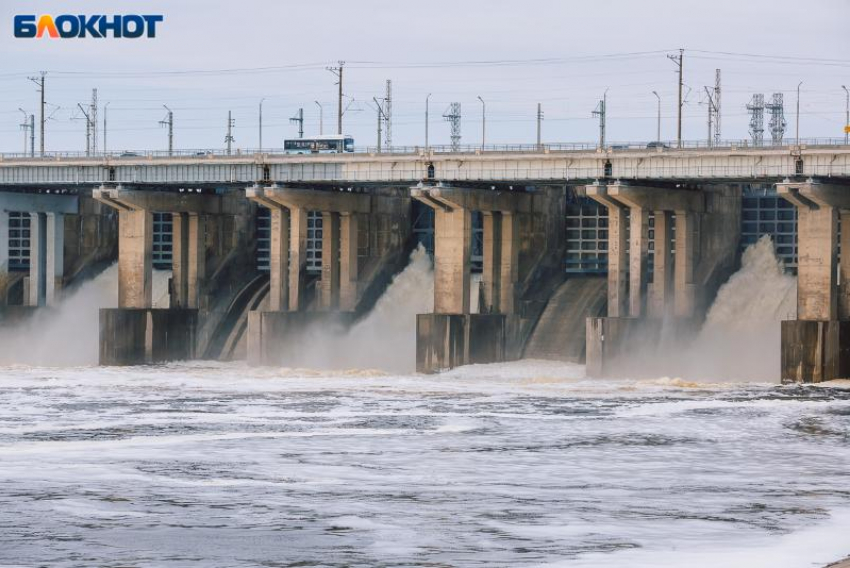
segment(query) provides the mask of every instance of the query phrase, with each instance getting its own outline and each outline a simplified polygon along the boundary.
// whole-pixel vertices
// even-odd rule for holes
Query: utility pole
[[[680,149],[682,146],[682,118],[683,100],[682,96],[683,84],[683,54],[684,50],[680,48],[678,57],[672,55],[666,56],[678,66],[678,115],[677,138],[677,144]]]
[[[303,127],[304,121],[303,112],[303,108],[299,108],[298,113],[293,117],[288,120],[291,122],[297,123],[299,128],[298,135],[299,139],[303,138],[303,132],[304,134]]]
[[[850,127],[850,90],[844,85],[842,85],[842,89],[846,92],[845,128],[845,145],[849,144],[848,143],[848,137],[850,137],[850,133],[848,133],[847,128]]]
[[[27,152],[29,133],[30,128],[29,115],[23,109],[19,107],[19,109],[24,115],[24,121],[20,125],[20,127],[24,133],[24,146],[23,155],[26,156]]]
[[[656,141],[659,142],[661,141],[661,96],[655,91],[651,92],[656,96],[657,100],[657,130]]]
[[[262,118],[263,102],[266,98],[262,98],[259,103],[259,151],[262,152],[263,146],[263,127]]]
[[[319,134],[323,136],[323,107],[319,101],[314,101],[315,103],[319,108]]]
[[[86,112],[85,108],[79,103],[77,105],[81,112],[86,123],[86,148],[85,152],[86,156],[90,156],[91,152],[91,118],[90,114]]]
[[[343,106],[343,70],[345,62],[340,60],[337,67],[327,67],[327,70],[333,73],[337,77],[338,93],[338,117],[337,134],[341,135],[343,134],[342,123],[342,119],[344,111]]]
[[[225,139],[226,145],[226,151],[227,155],[231,155],[232,144],[235,140],[232,134],[232,129],[236,122],[232,118],[232,111],[228,111],[227,129],[227,133]]]
[[[721,69],[716,69],[716,75],[714,93],[714,102],[715,114],[714,121],[715,125],[714,128],[715,146],[720,147],[722,135],[721,134]]]
[[[719,124],[719,105],[717,97],[719,96],[719,90],[717,86],[711,90],[708,86],[704,87],[707,96],[708,114],[708,128],[707,141],[708,147],[712,147],[713,144],[719,144],[719,138],[716,133],[717,126],[715,125]],[[713,128],[713,122],[715,126]]]
[[[425,149],[427,153],[429,146],[429,101],[431,94],[430,92],[426,97],[425,102]]]
[[[544,118],[542,107],[541,103],[537,103],[537,149],[540,150],[542,149],[542,122]]]
[[[382,125],[382,121],[385,117],[381,104],[377,98],[373,97],[373,100],[375,103],[377,111],[377,141],[376,145],[377,153],[381,153],[381,143]]]
[[[107,112],[110,102],[108,102],[104,105],[103,112],[103,153],[106,154],[108,149],[107,148]]]
[[[483,151],[485,146],[486,140],[486,104],[480,95],[476,98],[482,103],[482,140],[481,147]]]
[[[392,143],[392,80],[386,80],[386,91],[384,111],[385,127],[384,143],[387,151],[391,153]]]
[[[46,119],[45,114],[45,78],[46,72],[41,72],[40,77],[38,78],[30,77],[29,79],[38,86],[38,90],[40,94],[40,156],[44,158],[45,152],[45,123]]]
[[[92,99],[89,112],[90,117],[91,139],[91,153],[95,155],[97,154],[98,144],[98,103],[97,89],[96,88],[92,90]]]
[[[800,110],[800,88],[803,83],[804,82],[800,81],[797,87],[796,114],[796,145],[799,146],[800,142],[800,130],[799,126]]]
[[[600,149],[605,149],[605,141],[607,102],[607,88],[603,95],[603,99],[599,101],[598,105],[594,111],[592,111],[592,116],[599,116],[599,145]]]
[[[167,110],[167,114],[165,118],[158,123],[164,126],[168,126],[168,155],[171,156],[173,155],[173,112],[165,105],[162,106]]]

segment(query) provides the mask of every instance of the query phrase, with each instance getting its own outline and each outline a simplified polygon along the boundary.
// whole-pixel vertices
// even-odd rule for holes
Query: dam
[[[251,365],[286,365],[297,358],[299,338],[321,331],[342,336],[367,318],[419,245],[433,258],[433,287],[420,291],[434,297],[410,325],[417,346],[411,367],[427,374],[464,365],[536,358],[586,363],[589,377],[619,376],[636,352],[697,335],[720,288],[740,266],[742,250],[766,235],[797,287],[797,308],[781,325],[781,381],[820,382],[850,375],[845,346],[850,314],[842,226],[850,223],[850,145],[817,140],[782,146],[754,147],[735,142],[709,148],[634,145],[599,148],[554,145],[453,151],[439,148],[401,148],[392,153],[288,154],[148,154],[84,156],[57,154],[41,158],[1,157],[0,166],[0,326],[15,326],[41,311],[55,309],[65,294],[117,263],[117,305],[99,310],[99,362],[103,365],[133,365],[195,359],[248,361]],[[155,275],[165,273],[164,302],[155,301]]]

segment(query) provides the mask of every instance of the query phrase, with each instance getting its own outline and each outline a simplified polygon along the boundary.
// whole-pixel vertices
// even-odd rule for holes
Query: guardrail
[[[166,150],[129,150],[109,152],[88,153],[79,151],[53,151],[34,156],[28,153],[0,153],[0,160],[57,160],[68,159],[115,160],[140,158],[203,157],[215,158],[220,157],[244,158],[262,155],[274,156],[295,155],[280,148],[248,148],[235,150],[229,154],[224,149],[181,149],[170,152]],[[427,152],[436,154],[527,153],[558,152],[582,152],[602,150],[597,143],[547,143],[543,144],[511,144],[463,145],[456,147],[447,145],[413,146],[394,146],[388,149],[371,146],[356,147],[354,154],[416,155]],[[720,144],[709,144],[707,140],[683,141],[681,147],[674,141],[637,141],[615,142],[607,144],[604,149],[611,152],[652,149],[667,150],[720,150],[761,148],[766,149],[791,149],[797,146],[796,140],[778,145],[767,143],[755,147],[749,139],[723,140]],[[806,138],[799,141],[799,146],[816,147],[848,146],[843,138]],[[313,156],[319,156],[325,154],[307,154]]]

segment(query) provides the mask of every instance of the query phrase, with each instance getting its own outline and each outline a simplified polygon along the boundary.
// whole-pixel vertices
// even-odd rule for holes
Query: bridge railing
[[[0,153],[0,160],[33,160],[38,161],[67,159],[101,161],[105,159],[114,160],[146,158],[152,159],[177,157],[186,158],[252,158],[264,155],[273,156],[292,155],[281,148],[256,148],[236,149],[229,153],[223,149],[200,149],[159,150],[128,150],[92,153],[81,151],[47,151],[43,156],[17,152]],[[371,146],[355,147],[355,154],[419,155],[429,153],[438,154],[525,153],[602,151],[597,143],[570,143],[522,144],[467,144],[456,147],[449,145],[412,146],[394,146],[388,149]],[[683,141],[681,147],[674,141],[653,142],[639,141],[611,142],[604,149],[612,152],[655,149],[661,152],[668,150],[743,149],[762,148],[789,149],[796,146],[796,140],[787,140],[780,144],[774,145],[768,141],[755,147],[750,139],[723,140],[720,144],[711,144],[706,140]],[[799,141],[801,147],[846,146],[844,138],[806,138]]]

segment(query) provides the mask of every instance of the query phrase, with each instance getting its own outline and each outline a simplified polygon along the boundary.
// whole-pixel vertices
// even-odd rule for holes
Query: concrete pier
[[[412,188],[410,196],[434,209],[435,252],[434,314],[419,314],[417,321],[417,371],[432,372],[465,364],[503,361],[518,358],[532,323],[520,305],[524,292],[560,250],[563,225],[557,222],[563,218],[563,189],[547,188],[534,192],[436,186]],[[481,313],[471,313],[470,298],[472,229],[472,212],[481,212],[483,217],[483,267]]]
[[[345,328],[375,301],[403,259],[410,232],[410,197],[393,188],[367,193],[344,192],[271,185],[267,187],[254,186],[245,190],[248,198],[271,211],[270,289],[267,310],[250,314],[248,322],[248,359],[251,364],[284,364],[286,345],[298,334],[317,327]],[[311,280],[307,270],[307,212],[320,212],[322,217],[321,252],[321,272],[318,280]]]
[[[218,196],[104,187],[93,191],[93,198],[117,210],[119,219],[118,254],[118,309],[101,309],[100,364],[128,365],[193,358],[199,351],[197,344],[199,311],[207,308],[207,258],[206,225],[209,219],[222,214],[222,198]],[[170,309],[152,309],[152,263],[153,215],[156,211],[172,213],[173,228],[172,279],[170,289]]]
[[[850,255],[843,252],[850,250],[850,192],[847,187],[808,181],[804,182],[784,182],[777,185],[778,193],[796,206],[798,217],[798,257],[797,320],[783,321],[781,325],[781,341],[782,361],[781,380],[785,383],[795,382],[812,383],[850,377],[850,288],[847,277],[850,273]],[[842,245],[842,255],[839,260],[839,241]]]
[[[638,349],[656,349],[661,341],[662,320],[667,328],[685,334],[702,318],[717,289],[735,268],[740,230],[740,189],[733,186],[702,187],[650,186],[615,182],[585,186],[587,195],[609,209],[608,314],[607,318],[589,318],[587,322],[587,371],[590,376],[609,376],[627,368],[628,354]],[[648,270],[650,240],[653,245],[654,259],[652,274]],[[652,235],[650,239],[649,213],[653,215]]]

